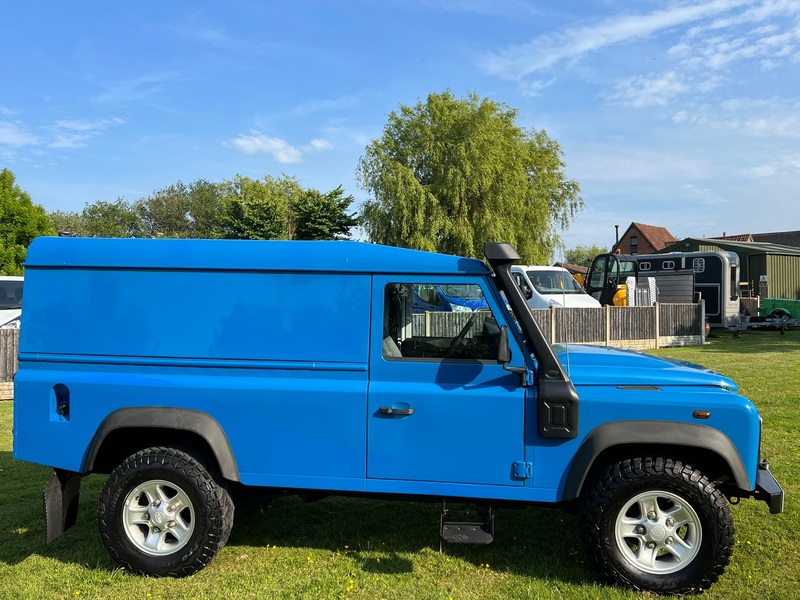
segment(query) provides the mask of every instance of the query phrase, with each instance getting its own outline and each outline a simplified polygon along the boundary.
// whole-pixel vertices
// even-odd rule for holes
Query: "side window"
[[[512,276],[516,284],[522,292],[526,300],[530,300],[532,297],[532,292],[530,288],[528,283],[522,273],[516,271],[512,271]]]
[[[500,329],[494,316],[489,308],[480,286],[472,284],[419,284],[398,282],[388,284],[384,289],[383,357],[392,360],[480,360],[495,361],[498,353]],[[432,292],[439,296],[440,303],[430,302]]]
[[[608,277],[606,272],[607,268],[607,257],[599,257],[593,262],[590,283],[591,288],[603,288],[605,285],[606,277]]]

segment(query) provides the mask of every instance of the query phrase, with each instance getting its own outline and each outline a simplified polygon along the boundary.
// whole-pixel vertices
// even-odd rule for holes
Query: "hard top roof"
[[[488,266],[481,260],[353,241],[284,241],[165,239],[38,237],[29,247],[25,264],[25,268],[137,268],[203,270],[243,270],[309,272],[485,274],[490,272]]]

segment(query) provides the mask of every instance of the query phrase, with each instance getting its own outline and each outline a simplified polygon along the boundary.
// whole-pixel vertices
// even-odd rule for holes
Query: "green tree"
[[[48,217],[53,228],[57,233],[68,232],[73,233],[82,237],[87,235],[86,229],[80,212],[56,210],[48,213]]]
[[[410,107],[401,105],[399,111],[391,113],[381,138],[372,142],[359,160],[357,174],[359,184],[374,196],[361,206],[362,224],[370,240],[381,243],[469,256],[482,256],[484,241],[505,241],[513,244],[526,262],[545,265],[562,244],[558,231],[567,227],[574,216],[583,206],[578,183],[567,178],[560,146],[543,131],[525,130],[516,125],[517,110],[473,94],[464,99],[455,98],[450,92],[429,95],[426,102]]]
[[[86,205],[81,214],[86,236],[119,238],[128,237],[140,237],[142,233],[142,225],[136,207],[120,197],[115,202],[101,201]]]
[[[292,239],[294,232],[294,224],[290,218],[292,203],[302,195],[303,191],[296,179],[285,176],[278,178],[267,176],[262,180],[255,180],[237,175],[233,180],[226,182],[220,222],[220,237],[232,239]]]
[[[588,267],[591,266],[593,259],[598,255],[608,253],[608,250],[595,245],[589,246],[584,246],[580,245],[578,246],[564,251],[564,262],[575,265]]]
[[[175,184],[154,192],[151,196],[136,203],[136,210],[141,220],[142,234],[148,237],[197,238],[207,238],[214,237],[219,229],[218,221],[223,202],[223,186],[203,180],[199,180],[187,185],[179,181]]]
[[[24,262],[28,247],[35,237],[43,235],[54,235],[55,231],[51,225],[44,208],[33,203],[29,195],[20,188],[15,182],[15,177],[11,171],[5,168],[0,173],[0,274],[7,275],[22,275]]]
[[[295,228],[294,239],[303,240],[331,240],[344,239],[350,236],[350,230],[359,223],[354,213],[348,214],[347,210],[353,201],[353,196],[344,196],[344,189],[340,186],[325,195],[316,190],[306,190],[292,205],[292,215]]]

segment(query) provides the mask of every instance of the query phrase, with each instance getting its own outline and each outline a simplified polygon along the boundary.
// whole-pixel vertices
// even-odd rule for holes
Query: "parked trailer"
[[[737,253],[726,251],[697,251],[695,252],[676,252],[660,254],[636,255],[640,276],[645,277],[651,274],[658,279],[660,275],[672,272],[691,270],[694,274],[694,292],[705,301],[705,309],[707,320],[712,327],[732,328],[739,325],[740,299],[740,261]]]
[[[599,301],[601,305],[626,306],[651,304],[655,302],[668,303],[694,303],[694,272],[686,269],[655,273],[641,274],[638,262],[638,256],[613,253],[608,253],[596,256],[585,281],[586,292]]]
[[[625,282],[632,276],[640,287],[647,278],[654,278],[658,290],[657,302],[685,302],[702,298],[705,302],[707,320],[712,327],[732,328],[739,325],[739,276],[740,262],[737,253],[723,251],[694,252],[638,255],[608,254],[599,255],[594,259],[586,284],[587,292],[605,305],[624,303]]]

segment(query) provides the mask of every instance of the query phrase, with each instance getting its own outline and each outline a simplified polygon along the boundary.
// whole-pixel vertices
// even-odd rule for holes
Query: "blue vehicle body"
[[[711,476],[724,479],[728,497],[762,496],[774,512],[782,511],[782,493],[762,489],[759,461],[760,416],[730,379],[702,368],[617,349],[546,345],[505,267],[506,258],[490,257],[495,273],[482,261],[354,242],[316,242],[38,238],[30,247],[26,261],[25,326],[20,333],[20,366],[15,378],[14,457],[53,467],[59,478],[47,500],[64,513],[69,503],[67,479],[94,472],[109,472],[144,444],[168,446],[173,439],[205,453],[225,481],[283,490],[390,494],[530,503],[567,503],[580,498],[600,463],[623,447],[645,451],[656,449],[706,464]],[[477,311],[448,315],[454,334],[433,333],[415,320],[420,287],[473,286],[481,292]],[[48,524],[48,538],[57,537],[70,522]],[[509,311],[502,290],[518,318]]]

